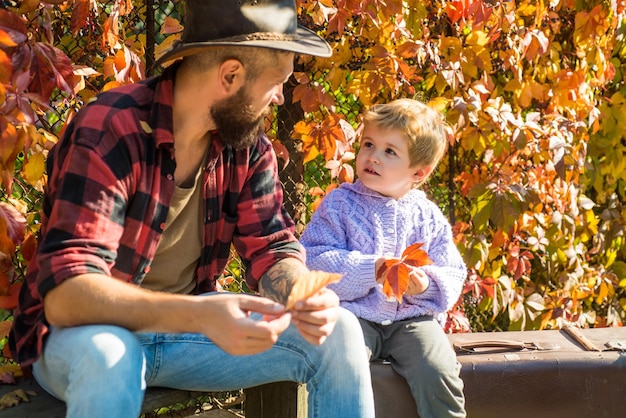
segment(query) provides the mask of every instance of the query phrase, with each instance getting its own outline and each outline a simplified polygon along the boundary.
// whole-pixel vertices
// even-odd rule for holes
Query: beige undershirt
[[[176,186],[166,221],[166,226],[149,271],[141,285],[142,287],[153,290],[187,294],[195,287],[195,273],[201,250],[202,228],[202,175],[206,160],[206,155],[195,176],[194,183],[187,188]]]

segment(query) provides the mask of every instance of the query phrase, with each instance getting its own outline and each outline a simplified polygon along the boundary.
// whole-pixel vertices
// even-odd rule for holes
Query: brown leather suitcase
[[[469,418],[597,418],[602,417],[617,418],[626,417],[626,327],[614,328],[582,329],[567,327],[561,330],[454,334],[448,335],[462,366],[461,375],[465,383],[466,409]],[[404,380],[392,370],[390,365],[379,362],[371,364],[377,418],[418,418],[414,401]]]

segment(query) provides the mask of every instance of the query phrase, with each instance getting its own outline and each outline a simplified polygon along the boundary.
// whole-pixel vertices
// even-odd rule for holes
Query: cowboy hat
[[[297,53],[326,57],[332,55],[332,50],[326,41],[313,32],[297,23],[295,0],[185,0],[186,6],[185,21],[182,39],[174,44],[172,48],[161,56],[156,62],[156,66],[176,58],[199,53],[207,47],[224,46],[250,46],[277,49]]]

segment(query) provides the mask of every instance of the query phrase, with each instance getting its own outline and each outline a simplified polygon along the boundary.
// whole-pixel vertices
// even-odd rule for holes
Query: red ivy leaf
[[[34,72],[32,81],[29,87],[29,91],[39,93],[42,97],[46,98],[50,97],[55,87],[69,94],[73,94],[73,88],[68,83],[74,83],[74,75],[72,65],[70,59],[62,52],[58,49],[50,45],[39,42],[33,45],[34,60],[32,66]]]
[[[0,295],[0,309],[6,309],[11,310],[16,308],[18,304],[19,295],[22,284],[21,281],[17,283],[10,284],[6,295]]]
[[[409,270],[407,265],[401,262],[397,261],[385,272],[385,280],[383,286],[383,292],[388,298],[395,297],[401,304],[402,300],[402,297],[408,285],[409,279]]]
[[[432,260],[430,259],[425,251],[421,249],[423,243],[415,243],[406,248],[403,253],[401,259],[388,259],[381,265],[377,272],[377,277],[384,278],[383,287],[383,292],[390,300],[393,296],[401,303],[402,297],[405,292],[409,282],[409,266],[417,267],[432,264]]]
[[[432,264],[432,260],[428,256],[428,255],[425,251],[421,249],[423,243],[416,243],[411,245],[405,249],[402,255],[402,261],[407,264],[416,267]]]
[[[5,202],[0,202],[0,243],[0,251],[6,254],[11,254],[15,251],[15,247],[23,241],[25,234],[26,220],[20,212],[11,205]]]
[[[71,15],[70,30],[73,36],[75,36],[78,34],[79,30],[83,28],[87,22],[91,8],[91,0],[75,0],[73,6],[72,14]]]

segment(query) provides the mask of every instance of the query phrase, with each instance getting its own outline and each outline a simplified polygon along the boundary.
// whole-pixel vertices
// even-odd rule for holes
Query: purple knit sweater
[[[369,189],[358,180],[354,184],[344,183],[326,196],[308,224],[301,238],[301,242],[307,250],[307,264],[310,269],[341,273],[345,275],[340,282],[328,286],[340,296],[341,305],[359,317],[377,323],[386,323],[426,315],[442,320],[446,311],[453,307],[460,295],[467,272],[464,262],[453,240],[449,222],[435,203],[427,199],[424,192],[414,189],[398,200],[383,196]],[[405,248],[417,242],[423,243],[422,249],[427,252],[434,264],[421,267],[431,280],[428,289],[420,295],[404,296],[401,305],[395,299],[389,300],[382,292],[382,286],[375,281],[375,260],[381,256],[400,257]]]

